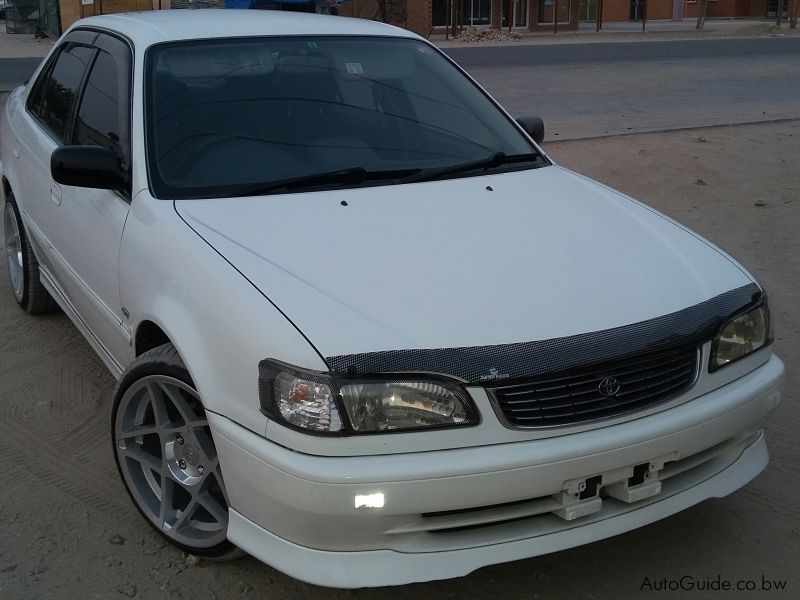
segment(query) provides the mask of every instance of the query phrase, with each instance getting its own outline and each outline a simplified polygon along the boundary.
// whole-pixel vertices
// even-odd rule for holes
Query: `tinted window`
[[[42,122],[47,126],[59,142],[63,141],[66,128],[84,72],[90,60],[93,50],[84,46],[72,46],[61,52],[44,86],[42,101],[36,112]]]
[[[122,156],[120,144],[123,121],[119,99],[119,75],[115,60],[107,53],[100,50],[86,84],[79,109],[75,127],[75,143],[82,145],[98,145],[106,147]]]
[[[40,73],[38,77],[34,82],[31,88],[26,105],[29,111],[39,117],[41,110],[41,103],[44,93],[55,59],[54,57],[45,68]]]
[[[167,198],[233,196],[290,178],[304,179],[322,173],[366,170],[373,174],[434,170],[486,159],[498,153],[523,156],[536,151],[527,139],[484,93],[427,43],[409,39],[335,36],[297,37],[192,41],[157,45],[148,51],[145,77],[147,148],[150,174],[156,196]]]

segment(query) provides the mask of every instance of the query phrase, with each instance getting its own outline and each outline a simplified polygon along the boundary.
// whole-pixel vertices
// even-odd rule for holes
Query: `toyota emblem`
[[[621,391],[621,386],[618,380],[614,377],[609,376],[602,379],[598,385],[598,391],[602,396],[609,397],[615,396]]]

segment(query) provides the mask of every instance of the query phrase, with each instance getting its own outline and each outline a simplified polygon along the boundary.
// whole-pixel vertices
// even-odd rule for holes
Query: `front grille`
[[[697,370],[699,350],[696,345],[640,354],[623,359],[582,368],[544,375],[516,384],[488,390],[494,397],[508,424],[518,427],[544,427],[574,424],[630,413],[672,399],[693,385]],[[612,396],[601,393],[601,385],[606,394],[613,392],[616,387],[614,378],[620,388]]]

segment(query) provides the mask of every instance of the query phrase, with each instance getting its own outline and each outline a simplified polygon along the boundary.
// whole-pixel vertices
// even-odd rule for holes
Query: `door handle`
[[[51,186],[50,192],[51,196],[51,200],[57,205],[61,205],[62,194],[61,189],[57,184],[53,183]]]
[[[20,143],[19,139],[15,139],[15,145],[12,151],[14,158],[19,159],[20,155]]]

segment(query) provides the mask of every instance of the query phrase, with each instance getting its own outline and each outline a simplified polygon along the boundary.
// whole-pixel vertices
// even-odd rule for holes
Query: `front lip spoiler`
[[[768,464],[768,452],[763,432],[730,464],[717,473],[693,486],[640,507],[616,514],[604,515],[589,523],[530,538],[454,550],[412,553],[389,550],[346,551],[325,551],[302,546],[269,532],[234,509],[229,510],[228,539],[258,559],[297,579],[313,584],[337,588],[374,587],[444,579],[465,576],[481,567],[543,555],[618,535],[665,518],[710,498],[727,496],[755,478]]]

